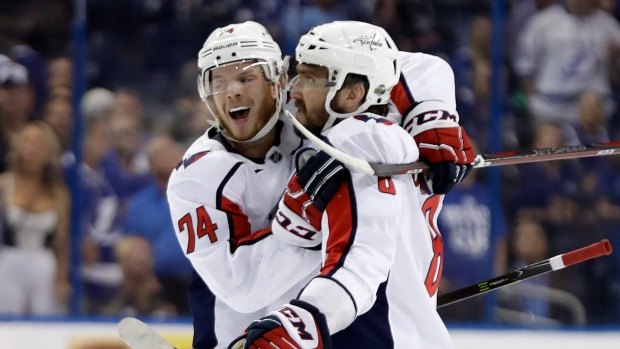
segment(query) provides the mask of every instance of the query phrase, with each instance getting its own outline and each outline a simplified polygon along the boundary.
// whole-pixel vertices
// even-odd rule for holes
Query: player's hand
[[[272,349],[276,348],[285,349],[331,349],[332,345],[325,317],[317,308],[306,302],[299,300],[292,300],[291,304],[287,304],[277,311],[271,312],[269,316],[252,322],[243,335],[236,339],[229,345],[228,349]]]
[[[417,134],[414,138],[419,148],[421,160],[429,164],[431,170],[422,176],[427,192],[437,194],[446,194],[458,183],[464,179],[469,173],[473,167],[474,155],[469,139],[463,127],[459,127],[437,128],[430,129]]]
[[[349,172],[341,162],[322,151],[318,152],[310,148],[302,148],[296,155],[296,164],[297,172],[289,181],[272,225],[272,230],[275,235],[292,244],[305,247],[314,247],[320,244],[322,239],[321,228],[321,221],[323,213],[327,205],[337,193],[342,183],[346,181],[350,176]]]

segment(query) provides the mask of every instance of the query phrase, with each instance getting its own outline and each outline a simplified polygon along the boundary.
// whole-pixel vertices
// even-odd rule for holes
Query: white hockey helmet
[[[279,46],[273,39],[264,26],[256,22],[248,21],[241,23],[233,24],[214,30],[205,42],[198,55],[198,66],[200,70],[198,78],[198,88],[201,99],[206,103],[215,118],[213,124],[226,137],[239,143],[240,141],[230,137],[222,127],[215,111],[208,102],[208,98],[213,92],[210,84],[211,80],[210,74],[213,69],[227,65],[250,61],[255,61],[260,64],[267,80],[275,84],[280,90],[279,80],[282,69],[282,55]],[[271,118],[259,132],[250,139],[242,142],[250,142],[260,139],[275,126],[280,113],[282,101],[281,93],[277,92],[276,109]]]
[[[390,98],[390,93],[393,87],[398,83],[401,71],[401,65],[399,52],[394,42],[387,32],[382,28],[368,23],[352,21],[337,21],[312,28],[309,32],[301,37],[296,48],[296,60],[301,63],[323,66],[328,68],[328,85],[330,89],[325,102],[325,109],[331,115],[322,130],[330,128],[337,119],[352,116],[362,112],[372,105],[387,104]],[[360,107],[352,113],[342,114],[333,111],[330,104],[337,91],[341,88],[349,72],[367,77],[369,84],[366,99]]]

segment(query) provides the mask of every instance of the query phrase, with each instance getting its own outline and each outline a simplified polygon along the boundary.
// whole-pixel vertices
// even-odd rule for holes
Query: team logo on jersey
[[[383,47],[383,44],[382,44],[380,39],[376,38],[376,33],[373,37],[365,35],[359,37],[359,38],[353,40],[353,44],[358,44],[362,46],[364,46],[368,45],[370,50],[372,51],[376,49],[375,47]]]
[[[197,153],[196,153],[187,158],[180,161],[180,162],[176,167],[177,171],[182,165],[185,168],[194,163],[204,156],[210,152],[211,151],[202,151]]]

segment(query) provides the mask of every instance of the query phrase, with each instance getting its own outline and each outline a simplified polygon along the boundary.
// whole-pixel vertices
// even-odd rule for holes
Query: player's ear
[[[366,89],[362,83],[357,83],[352,86],[351,91],[351,96],[350,96],[352,103],[353,103],[358,107],[362,104],[363,104],[364,100],[363,100],[366,93]]]
[[[346,110],[350,110],[354,111],[364,102],[363,100],[365,93],[365,88],[363,84],[359,83],[356,83],[349,87],[344,88],[339,91],[341,95],[341,102]]]
[[[271,98],[276,99],[278,96],[279,83],[270,83],[269,85],[270,90],[270,94]]]

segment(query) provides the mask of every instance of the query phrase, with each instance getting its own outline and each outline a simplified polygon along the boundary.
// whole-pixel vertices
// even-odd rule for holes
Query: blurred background
[[[286,54],[293,54],[298,37],[315,25],[335,20],[360,20],[386,27],[401,50],[434,54],[449,62],[454,71],[460,121],[481,153],[617,141],[620,137],[620,13],[615,0],[119,0],[24,0],[0,2],[0,223],[2,238],[0,254],[0,319],[9,322],[19,319],[116,319],[127,315],[188,322],[190,318],[186,295],[191,269],[176,241],[165,198],[166,180],[186,148],[208,128],[208,111],[199,98],[196,86],[198,52],[210,31],[230,23],[254,20],[266,26]],[[445,258],[440,294],[607,238],[620,249],[620,156],[606,156],[476,170],[446,197],[439,223],[443,233]],[[542,328],[620,326],[620,252],[538,277],[439,310],[447,323]]]

